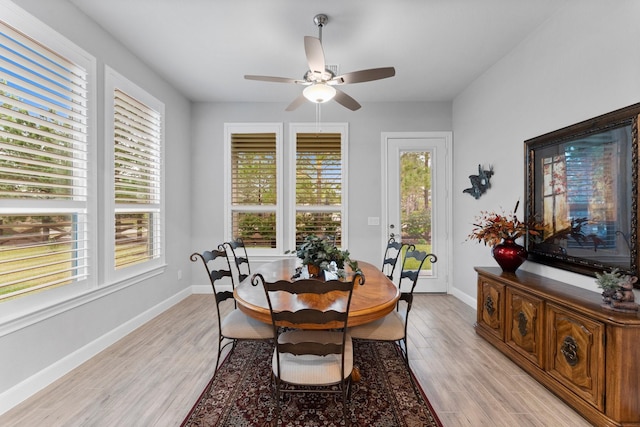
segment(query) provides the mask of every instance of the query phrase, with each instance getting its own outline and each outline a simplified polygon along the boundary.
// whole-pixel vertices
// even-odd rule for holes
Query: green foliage
[[[305,236],[312,235],[336,236],[338,240],[333,242],[339,244],[339,238],[342,225],[339,214],[337,216],[335,212],[298,212],[296,215],[296,242],[301,242]]]
[[[296,204],[301,205],[339,205],[341,202],[341,195],[342,179],[341,174],[336,172],[340,170],[341,164],[340,154],[328,154],[308,153],[298,155],[297,160],[296,189]]]
[[[403,230],[406,237],[424,242],[425,241],[430,240],[431,228],[431,210],[419,210],[410,213],[403,223],[405,228]]]
[[[276,237],[275,216],[270,213],[242,213],[238,218],[237,230],[234,233],[234,235],[243,239],[246,245],[250,246],[267,247],[275,247],[276,241]]]
[[[60,124],[51,119],[4,102],[1,109],[9,114],[0,111],[0,120],[2,124],[3,134],[0,138],[0,142],[5,145],[0,150],[0,169],[6,172],[0,172],[0,191],[3,198],[21,198],[28,197],[35,198],[50,199],[71,194],[71,188],[73,159],[69,154],[73,145],[72,135],[42,124],[48,122],[59,127]],[[20,100],[4,91],[0,91],[6,98]],[[19,117],[33,117],[32,122]],[[24,175],[15,173],[20,170],[25,171]],[[57,114],[55,110],[49,109],[50,113]],[[69,178],[58,178],[67,174]],[[33,129],[32,133],[24,129]],[[6,80],[0,82],[6,84]]]
[[[620,286],[623,281],[625,281],[626,277],[620,273],[618,268],[615,268],[610,271],[612,272],[595,273],[597,285],[605,291],[612,290],[617,290]]]
[[[423,239],[429,241],[431,237],[431,208],[430,203],[431,181],[431,168],[428,153],[422,152],[404,152],[401,157],[401,193],[402,197],[401,202],[401,219],[403,226],[402,232],[403,240],[410,239]]]
[[[323,270],[329,270],[329,266],[332,261],[336,263],[339,275],[344,278],[344,268],[345,264],[349,265],[352,270],[357,271],[359,270],[357,262],[350,259],[350,253],[346,250],[341,250],[335,246],[327,237],[320,237],[316,235],[307,235],[303,243],[298,246],[296,250],[296,256],[301,259],[303,265],[315,265],[319,267]]]

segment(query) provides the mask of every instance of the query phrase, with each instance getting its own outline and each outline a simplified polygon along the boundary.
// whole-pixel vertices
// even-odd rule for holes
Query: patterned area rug
[[[360,368],[361,380],[352,384],[351,397],[348,405],[351,426],[403,427],[443,427],[420,387],[406,367],[394,344],[381,342],[356,342],[354,344],[354,363]],[[270,378],[272,344],[264,342],[240,342],[231,356],[227,358],[183,422],[182,427],[209,426],[268,426],[273,420],[275,403]],[[280,426],[335,426],[344,425],[340,395],[313,393],[309,394],[286,394],[282,406]]]

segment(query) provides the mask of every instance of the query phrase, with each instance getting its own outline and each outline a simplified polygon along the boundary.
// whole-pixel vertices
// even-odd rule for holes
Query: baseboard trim
[[[450,294],[460,300],[474,309],[477,309],[477,300],[467,294],[462,292],[459,289],[453,288],[450,290]]]

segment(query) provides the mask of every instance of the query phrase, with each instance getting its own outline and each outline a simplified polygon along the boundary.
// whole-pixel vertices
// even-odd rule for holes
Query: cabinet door
[[[542,350],[544,341],[543,314],[543,301],[529,294],[521,292],[507,287],[505,342],[515,350],[539,367],[543,367],[543,354]]]
[[[604,409],[604,369],[605,365],[604,338],[605,328],[603,324],[575,313],[553,304],[548,304],[546,313],[548,342],[547,365],[548,373],[585,400],[601,411]]]
[[[502,341],[504,338],[504,300],[505,288],[502,284],[489,280],[486,277],[478,276],[478,297],[477,322],[480,327],[494,335]]]

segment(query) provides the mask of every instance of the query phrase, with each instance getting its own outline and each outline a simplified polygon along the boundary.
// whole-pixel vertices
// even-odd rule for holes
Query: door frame
[[[439,242],[442,246],[436,255],[439,259],[443,258],[447,261],[441,270],[445,276],[445,280],[448,294],[451,288],[450,278],[452,277],[452,244],[451,239],[453,235],[452,230],[452,162],[452,131],[430,131],[426,132],[381,132],[381,183],[382,191],[381,232],[380,237],[381,241],[380,248],[385,248],[388,240],[388,228],[389,224],[388,211],[389,206],[388,199],[388,179],[387,156],[389,141],[393,139],[422,139],[437,138],[444,139],[445,149],[445,160],[444,165],[438,165],[444,167],[445,182],[437,185],[444,185],[444,211],[443,218],[439,218],[440,223],[434,223],[434,227],[443,227],[445,236],[444,241]],[[383,250],[380,254],[381,259],[383,256]]]

